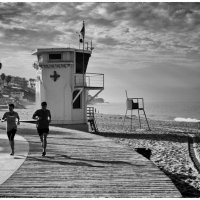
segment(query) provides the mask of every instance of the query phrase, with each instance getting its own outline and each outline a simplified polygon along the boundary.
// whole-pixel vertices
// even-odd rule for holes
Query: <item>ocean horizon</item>
[[[171,121],[175,121],[196,122],[200,122],[200,102],[145,102],[145,112],[147,116],[147,118],[158,120]],[[126,111],[126,102],[110,102],[108,103],[99,103],[92,105],[88,105],[88,106],[94,107],[96,111],[96,113],[105,114],[120,115],[124,116]],[[23,120],[30,120],[32,117],[33,112],[37,109],[36,108],[34,104],[32,105],[28,105],[27,104],[26,109],[16,109],[16,111],[20,114],[20,118]],[[0,109],[0,115],[3,116],[3,113],[7,111],[7,109]],[[138,115],[138,114],[137,110],[133,110],[133,115]],[[127,113],[127,115],[131,115],[130,109]],[[140,110],[141,114],[143,114],[142,110],[141,112]]]
[[[161,120],[179,121],[194,122],[200,121],[200,102],[145,102],[145,112],[148,118],[152,119]],[[109,102],[111,103],[99,103],[94,105],[90,105],[96,108],[96,113],[108,114],[121,115],[125,115],[126,109],[126,103],[124,102],[117,102],[119,103],[113,102]],[[138,111],[137,110],[133,110],[133,115],[138,115]],[[132,111],[127,111],[128,115],[130,115]],[[140,112],[143,114],[142,110]]]

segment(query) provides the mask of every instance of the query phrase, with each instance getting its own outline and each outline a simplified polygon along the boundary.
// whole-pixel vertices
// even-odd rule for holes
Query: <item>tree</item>
[[[28,85],[28,80],[25,79],[27,78],[22,78],[21,87],[24,89],[26,89]]]
[[[4,83],[6,76],[3,72],[1,75],[2,82],[3,80],[3,86],[4,84]]]
[[[9,74],[7,77],[6,75],[5,81],[6,79],[7,85],[8,85],[12,78]]]
[[[2,67],[2,63],[0,61],[0,71]]]
[[[29,81],[31,88],[33,88],[35,84],[35,79],[31,78],[30,77]]]

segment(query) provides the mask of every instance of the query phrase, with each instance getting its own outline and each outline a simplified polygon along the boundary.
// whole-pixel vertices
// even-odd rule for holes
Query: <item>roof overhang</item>
[[[34,55],[39,55],[45,53],[53,53],[68,52],[70,51],[75,52],[81,52],[82,54],[83,50],[83,49],[67,48],[41,48],[34,50],[35,51],[31,54]],[[91,51],[87,50],[84,50],[84,54],[85,53],[91,54]]]

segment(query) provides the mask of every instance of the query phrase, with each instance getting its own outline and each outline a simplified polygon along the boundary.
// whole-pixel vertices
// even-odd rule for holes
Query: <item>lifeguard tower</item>
[[[51,125],[63,125],[70,128],[88,131],[87,106],[89,100],[88,97],[88,90],[94,90],[95,92],[91,100],[97,96],[104,88],[104,74],[86,73],[88,65],[88,63],[92,53],[92,44],[91,47],[87,47],[86,49],[64,48],[44,48],[38,49],[32,54],[37,56],[37,61],[33,65],[37,71],[36,92],[36,102],[37,108],[41,108],[40,107],[41,102],[46,101],[51,112],[52,118]],[[91,106],[89,110],[91,113]]]

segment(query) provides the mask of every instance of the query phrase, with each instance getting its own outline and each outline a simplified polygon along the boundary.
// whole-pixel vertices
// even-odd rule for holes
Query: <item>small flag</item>
[[[85,33],[85,25],[83,20],[83,26],[80,32],[82,36],[82,37],[84,41]]]

